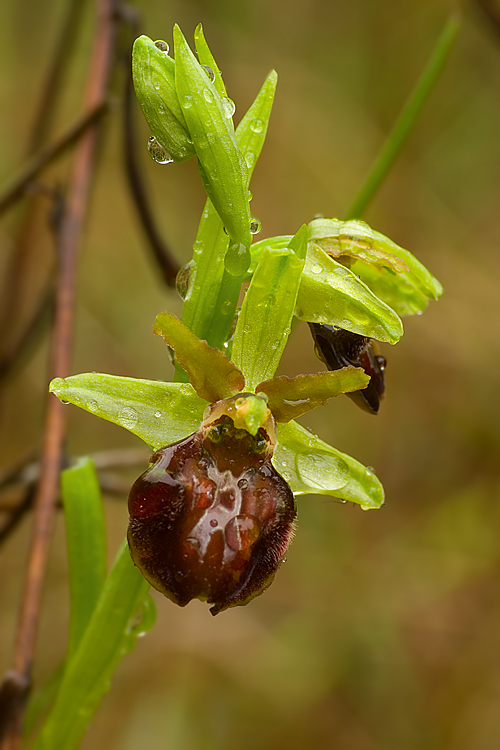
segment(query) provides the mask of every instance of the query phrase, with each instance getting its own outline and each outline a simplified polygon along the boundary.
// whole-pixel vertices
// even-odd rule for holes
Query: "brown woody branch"
[[[30,683],[42,593],[57,494],[64,434],[65,416],[64,406],[55,397],[48,400],[41,460],[41,472],[35,498],[34,525],[12,669],[3,685],[10,698],[9,706],[10,712],[3,750],[18,750],[21,744],[21,722]],[[77,145],[68,187],[66,204],[59,231],[58,246],[59,266],[57,280],[55,317],[51,343],[50,364],[51,376],[65,377],[69,374],[72,345],[77,259],[93,173],[96,151],[98,131],[95,124],[86,131]],[[105,99],[113,53],[115,34],[114,0],[97,0],[96,30],[84,100],[84,110],[89,111]]]

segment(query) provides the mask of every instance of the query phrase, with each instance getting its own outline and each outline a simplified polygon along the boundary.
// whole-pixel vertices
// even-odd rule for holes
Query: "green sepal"
[[[154,42],[146,36],[141,36],[134,42],[132,57],[132,71],[136,95],[152,134],[175,162],[183,162],[196,154],[178,98],[175,83],[175,64],[173,59],[156,47]]]
[[[320,494],[329,495],[360,504],[362,509],[366,510],[378,508],[384,503],[384,493],[382,485],[374,473],[351,457],[340,452],[318,438],[296,422],[278,425],[278,442],[272,461],[275,467],[296,495],[309,494]]]
[[[248,197],[248,177],[246,165],[237,143],[231,118],[228,118],[223,106],[220,95],[204,70],[194,56],[179,27],[174,25],[175,60],[176,70],[175,78],[177,94],[198,157],[201,176],[207,193],[218,213],[234,245],[242,245],[248,249],[251,244],[250,222],[251,218]]]
[[[200,399],[190,384],[153,381],[123,377],[100,373],[82,373],[65,379],[57,378],[51,382],[49,390],[65,403],[71,403],[93,414],[127,429],[155,449],[180,440],[195,432],[199,427],[207,402]]]
[[[409,315],[421,312],[426,308],[429,300],[437,300],[442,293],[442,287],[438,280],[408,251],[398,245],[384,235],[374,230],[365,222],[354,220],[343,222],[336,219],[315,219],[309,225],[311,242],[317,244],[327,253],[332,253],[336,258],[340,255],[349,255],[351,260],[350,269],[381,299],[400,315]]]
[[[200,398],[204,399],[210,403],[227,398],[243,390],[245,386],[245,380],[242,373],[219,349],[210,347],[206,341],[201,340],[184,325],[177,317],[170,313],[166,312],[157,315],[153,330],[155,334],[162,336],[165,341],[174,351],[181,367],[188,373],[191,384]]]
[[[289,335],[302,271],[304,264],[296,252],[287,249],[276,251],[265,248],[246,294],[237,323],[233,340],[232,359],[243,372],[249,390],[253,390],[257,384],[272,377],[276,370]]]
[[[310,322],[332,325],[384,342],[395,344],[403,334],[402,322],[396,312],[378,297],[350,270],[330,257],[318,246],[310,242],[308,248],[307,257],[298,294],[296,314],[299,319]]]
[[[365,373],[363,369],[349,366],[333,372],[322,372],[314,374],[299,375],[293,378],[282,376],[261,383],[257,386],[256,391],[265,393],[268,398],[268,404],[277,422],[286,422],[295,419],[313,409],[326,404],[329,399],[341,394],[357,391],[366,387],[370,380],[370,376]]]
[[[326,252],[336,259],[343,255],[353,259],[360,259],[369,264],[391,268],[394,272],[399,273],[409,270],[404,261],[378,243],[370,226],[365,222],[357,220],[340,221],[336,219],[319,218],[309,222],[310,240],[322,248]]]

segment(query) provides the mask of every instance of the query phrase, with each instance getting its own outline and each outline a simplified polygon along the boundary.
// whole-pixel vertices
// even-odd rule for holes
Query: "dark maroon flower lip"
[[[329,325],[313,323],[308,323],[313,337],[318,357],[324,362],[328,369],[334,371],[350,365],[363,368],[371,378],[367,388],[346,394],[363,410],[372,414],[377,414],[385,391],[385,378],[384,373],[386,365],[386,359],[379,355],[374,340],[347,330]]]
[[[288,485],[271,463],[276,437],[275,423],[271,413],[254,435],[235,426],[234,412],[244,401],[244,393],[208,406],[199,430],[180,442],[162,448],[153,455],[151,466],[135,481],[129,496],[130,517],[128,539],[132,558],[150,583],[178,605],[184,606],[195,597],[212,604],[211,613],[216,614],[230,607],[244,605],[263,592],[271,583],[291,541],[296,513],[294,497]]]

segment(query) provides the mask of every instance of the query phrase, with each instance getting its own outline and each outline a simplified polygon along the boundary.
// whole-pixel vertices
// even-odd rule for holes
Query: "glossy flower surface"
[[[254,435],[238,427],[238,410],[245,406],[247,394],[240,394],[208,406],[199,430],[185,439],[160,449],[151,457],[152,465],[133,485],[129,498],[130,519],[128,537],[132,558],[150,583],[178,605],[184,606],[194,598],[209,601],[213,615],[232,606],[246,604],[270,585],[281,562],[291,539],[296,512],[294,498],[290,488],[271,463],[276,439],[275,423],[271,413]]]

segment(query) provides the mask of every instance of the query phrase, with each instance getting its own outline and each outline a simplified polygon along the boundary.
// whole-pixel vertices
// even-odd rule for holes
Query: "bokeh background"
[[[299,522],[295,540],[271,590],[250,605],[213,617],[199,601],[181,610],[158,595],[158,623],[122,663],[82,745],[85,750],[214,750],[262,748],[369,750],[495,750],[500,736],[500,412],[498,392],[500,361],[500,40],[473,2],[464,5],[461,30],[445,70],[403,152],[363,218],[419,257],[444,284],[444,296],[420,317],[405,319],[405,335],[397,347],[387,347],[387,396],[378,417],[368,416],[342,397],[302,421],[326,440],[375,469],[386,488],[386,507],[371,513],[318,496],[298,498]],[[267,141],[252,182],[253,213],[262,220],[261,237],[294,232],[317,213],[342,217],[429,56],[454,4],[448,0],[331,0],[239,0],[139,0],[143,33],[170,41],[173,22],[178,22],[189,39],[200,21],[224,75],[239,121],[271,67],[279,72],[279,86]],[[151,334],[155,315],[164,309],[180,313],[182,303],[174,291],[166,289],[144,243],[124,177],[121,135],[123,71],[113,79],[113,107],[107,118],[80,265],[73,371],[101,371],[153,379],[169,379],[171,368],[163,342]],[[38,97],[65,9],[64,0],[23,3],[7,0],[0,4],[0,173],[5,183],[23,162]],[[0,464],[6,467],[39,445],[47,386],[47,338],[40,329],[36,343],[4,387],[1,402]],[[148,130],[141,120],[142,168],[160,225],[180,264],[188,261],[204,199],[195,164],[157,166],[146,153]],[[69,617],[63,518],[57,517],[39,637],[35,681],[42,685],[64,655]],[[0,549],[0,672],[9,667],[31,524],[29,514]],[[92,35],[93,3],[83,4],[79,35],[65,70],[64,91],[50,135],[56,135],[78,116]],[[112,449],[141,448],[140,440],[69,405],[67,454],[75,456]],[[281,373],[311,372],[319,368],[306,325],[300,324],[291,337],[282,362]],[[53,264],[52,239],[42,216],[26,275],[35,293]],[[111,561],[124,535],[127,521],[125,493],[105,497]],[[3,272],[24,211],[21,205],[6,215],[0,229],[0,263]],[[42,177],[45,188],[64,185],[69,160],[62,159]],[[143,469],[139,467],[121,475],[123,485]]]

